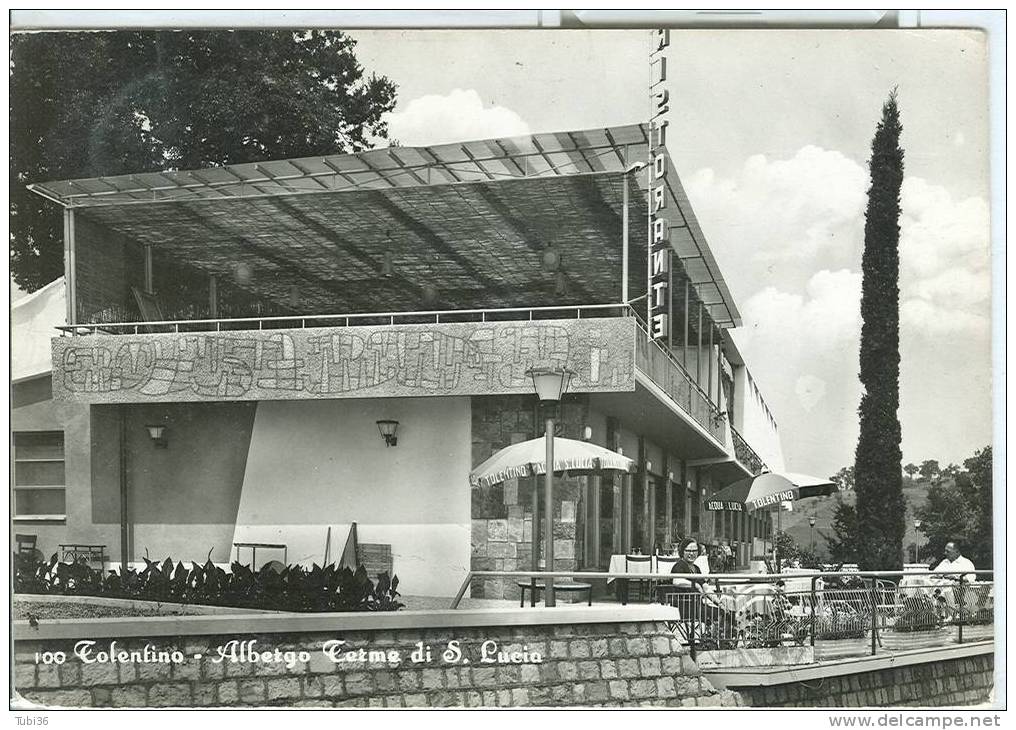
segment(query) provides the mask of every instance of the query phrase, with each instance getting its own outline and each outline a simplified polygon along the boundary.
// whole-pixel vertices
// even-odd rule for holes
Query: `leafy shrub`
[[[942,626],[943,620],[940,610],[932,599],[923,595],[910,595],[902,598],[900,610],[892,627],[893,631],[902,632],[928,631],[936,629]]]
[[[839,607],[834,604],[828,614],[816,616],[815,621],[815,635],[817,640],[826,640],[864,638],[866,631],[870,626],[871,620],[870,616],[855,610],[850,606]]]
[[[362,566],[355,571],[330,564],[324,567],[315,564],[309,570],[297,565],[277,569],[269,563],[256,572],[250,567],[234,561],[228,573],[208,560],[203,566],[192,562],[189,568],[168,558],[161,564],[145,558],[145,568],[139,572],[133,568],[121,569],[104,575],[84,562],[62,563],[55,553],[47,563],[28,556],[15,556],[14,589],[16,593],[98,596],[164,602],[303,612],[358,611],[394,611],[404,606],[399,600],[398,579],[382,572],[373,583]]]

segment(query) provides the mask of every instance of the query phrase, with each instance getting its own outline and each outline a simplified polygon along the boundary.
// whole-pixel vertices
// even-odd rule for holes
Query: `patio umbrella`
[[[706,509],[716,511],[743,511],[752,512],[777,506],[777,531],[781,530],[782,503],[811,497],[828,495],[839,488],[831,479],[786,472],[780,474],[767,472],[756,476],[740,480],[729,485],[713,495],[706,503]],[[779,565],[776,554],[775,540],[773,544],[774,562]]]
[[[740,480],[729,485],[710,497],[706,504],[707,510],[746,511],[750,512],[805,498],[828,495],[839,489],[831,479],[786,472],[780,474],[768,472],[756,476]]]
[[[469,476],[471,487],[488,487],[511,479],[546,474],[546,441],[544,436],[531,440],[511,445],[497,452],[474,469]],[[572,475],[590,474],[606,470],[634,472],[637,466],[633,460],[622,455],[588,442],[554,437],[554,473],[567,472]]]

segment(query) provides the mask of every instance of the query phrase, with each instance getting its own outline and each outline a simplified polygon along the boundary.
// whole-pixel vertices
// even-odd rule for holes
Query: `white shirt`
[[[952,561],[945,557],[936,567],[933,572],[971,571],[975,570],[973,563],[967,558],[961,555]],[[959,577],[966,582],[976,582],[976,575],[972,573],[967,573],[961,576],[953,575],[949,577],[955,579]]]
[[[710,569],[707,555],[701,555],[693,562],[700,570],[703,575],[707,575],[710,573]]]

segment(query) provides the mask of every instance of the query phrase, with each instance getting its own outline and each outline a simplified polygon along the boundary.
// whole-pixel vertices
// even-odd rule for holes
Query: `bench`
[[[520,607],[524,607],[526,591],[531,590],[531,606],[535,607],[536,601],[536,593],[544,589],[546,584],[542,581],[536,581],[535,583],[531,580],[525,581],[521,580],[516,583],[521,590]],[[574,592],[579,593],[585,591],[588,605],[591,606],[591,584],[576,582],[553,583],[555,592]]]
[[[63,561],[77,562],[82,559],[86,560],[90,563],[94,561],[98,561],[103,571],[105,570],[105,565],[107,561],[107,556],[105,552],[105,545],[97,544],[58,544],[59,552]]]

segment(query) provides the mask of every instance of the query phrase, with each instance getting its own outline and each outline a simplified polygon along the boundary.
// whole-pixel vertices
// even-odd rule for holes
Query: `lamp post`
[[[545,523],[544,539],[545,543],[545,572],[553,571],[554,562],[553,539],[553,483],[554,461],[554,425],[553,411],[547,408],[545,422],[546,458],[544,503]],[[568,387],[573,371],[563,367],[545,368],[545,367],[528,369],[526,374],[532,378],[535,391],[541,403],[546,406],[550,406],[560,401]],[[553,576],[548,576],[545,580],[545,606],[552,607],[556,606]]]
[[[919,547],[920,535],[919,531],[922,525],[922,521],[919,519],[915,519],[914,522],[915,533],[914,552],[914,562],[915,564],[919,562]]]
[[[810,539],[811,547],[810,549],[813,555],[815,551],[814,533],[814,529],[816,522],[816,518],[813,516],[808,519],[810,530]]]

